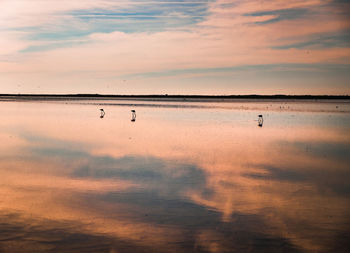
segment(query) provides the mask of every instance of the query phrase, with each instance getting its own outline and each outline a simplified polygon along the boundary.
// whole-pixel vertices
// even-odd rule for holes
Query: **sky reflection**
[[[137,107],[137,122],[130,122],[130,107],[112,105],[103,107],[106,112],[104,119],[99,118],[99,104],[34,103],[2,102],[0,109],[3,119],[0,123],[0,172],[1,176],[0,195],[0,249],[5,252],[19,251],[38,252],[56,251],[65,252],[198,252],[331,252],[347,252],[349,248],[350,170],[350,157],[349,114],[345,112],[330,112],[325,104],[321,104],[319,112],[296,112],[292,109],[282,111],[264,110],[264,127],[257,127],[258,107],[270,106],[270,102],[245,108],[218,108],[216,104],[200,108]],[[275,109],[284,103],[273,103]],[[318,108],[317,102],[310,107]]]

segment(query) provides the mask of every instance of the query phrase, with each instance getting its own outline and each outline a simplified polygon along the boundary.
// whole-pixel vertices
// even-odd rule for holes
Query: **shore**
[[[266,101],[301,101],[299,100],[308,101],[315,101],[322,100],[320,101],[333,100],[343,100],[350,101],[350,96],[346,95],[116,95],[94,94],[0,94],[0,101],[27,100],[45,101],[50,100],[54,101],[61,100],[128,100],[151,101],[175,101],[184,102],[182,101],[191,102],[216,102],[245,101],[253,100]]]

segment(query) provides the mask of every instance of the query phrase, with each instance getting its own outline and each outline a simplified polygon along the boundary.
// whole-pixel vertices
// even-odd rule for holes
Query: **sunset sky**
[[[111,94],[299,94],[350,94],[350,0],[202,0],[118,0],[0,0],[0,93],[88,93]]]

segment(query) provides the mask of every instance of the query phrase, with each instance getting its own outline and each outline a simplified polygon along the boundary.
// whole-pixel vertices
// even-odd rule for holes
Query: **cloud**
[[[277,64],[293,63],[298,64],[345,64],[349,62],[350,51],[348,41],[350,26],[348,18],[348,3],[325,0],[302,1],[298,0],[288,1],[203,1],[109,1],[105,0],[93,1],[19,1],[5,1],[1,2],[4,12],[0,19],[2,37],[0,43],[4,49],[0,51],[0,70],[3,74],[0,81],[9,85],[25,79],[30,87],[35,83],[51,83],[55,86],[59,83],[69,83],[64,89],[78,85],[76,80],[70,77],[74,71],[79,80],[90,82],[82,73],[90,72],[97,81],[102,75],[106,83],[115,82],[124,76],[138,73],[176,71],[186,69],[211,69],[230,68],[244,65]],[[216,81],[224,84],[223,77]],[[90,92],[99,89],[97,85]]]

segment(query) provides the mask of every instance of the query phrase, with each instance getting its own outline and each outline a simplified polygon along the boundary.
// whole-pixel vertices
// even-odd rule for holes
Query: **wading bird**
[[[136,111],[135,110],[131,110],[132,114],[132,117],[131,121],[134,122],[135,122],[136,118]]]
[[[103,118],[105,115],[104,109],[100,109],[101,114],[100,117],[101,118]]]
[[[263,115],[258,115],[259,119],[258,117],[258,126],[261,127],[263,126]]]

